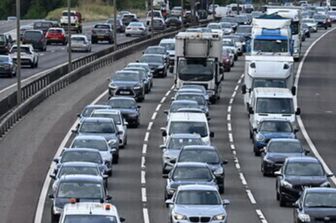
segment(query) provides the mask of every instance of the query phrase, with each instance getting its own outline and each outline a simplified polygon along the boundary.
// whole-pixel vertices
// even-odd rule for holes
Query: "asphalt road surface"
[[[2,180],[0,187],[0,221],[12,223],[21,222],[33,222],[35,212],[41,189],[53,156],[76,119],[76,115],[86,104],[90,103],[107,88],[106,78],[115,71],[140,57],[141,51],[83,78],[49,98],[17,124],[9,132],[0,142],[0,176]],[[240,57],[231,72],[225,74],[221,99],[217,104],[210,106],[210,129],[216,133],[212,142],[220,151],[223,157],[230,162],[226,167],[225,198],[230,200],[231,204],[228,208],[229,222],[265,222],[280,223],[292,221],[292,208],[280,208],[275,198],[275,179],[271,177],[263,177],[260,171],[260,158],[253,156],[252,145],[248,135],[248,120],[239,86],[244,67],[243,57]],[[163,143],[159,128],[165,126],[166,118],[162,111],[169,105],[172,94],[173,76],[169,75],[166,79],[155,79],[154,87],[141,105],[142,114],[140,127],[136,129],[129,129],[128,144],[120,153],[120,163],[113,166],[113,176],[109,180],[109,193],[113,197],[112,202],[117,205],[120,215],[126,218],[126,222],[143,222],[143,211],[148,210],[150,222],[168,222],[168,210],[164,205],[163,196],[165,181],[161,176],[161,151],[158,146]],[[334,152],[330,150],[335,134],[335,108],[333,83],[335,79],[333,74],[335,51],[333,41],[336,31],[329,34],[313,47],[303,67],[299,84],[298,102],[302,110],[302,118],[308,132],[319,151],[331,169],[335,171]],[[50,202],[47,198],[43,214],[42,222],[50,222]],[[321,31],[302,44],[304,50],[325,30]],[[145,177],[141,178],[141,172],[145,172]],[[106,96],[100,100],[106,101]]]

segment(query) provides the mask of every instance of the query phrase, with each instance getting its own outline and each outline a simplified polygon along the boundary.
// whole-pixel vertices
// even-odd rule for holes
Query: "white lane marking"
[[[234,144],[230,144],[230,146],[231,150],[235,150],[235,148]]]
[[[141,184],[146,184],[146,176],[145,178],[146,173],[143,169],[141,172]]]
[[[176,85],[172,85],[170,89],[170,90],[174,90],[175,86]]]
[[[301,130],[301,132],[310,148],[313,153],[315,157],[319,159],[327,173],[332,173],[332,172],[319,153],[315,145],[312,141],[305,127],[301,118],[301,116],[298,116],[297,119],[299,125]],[[309,47],[305,53],[299,65],[298,70],[296,74],[295,85],[297,88],[298,90],[298,82],[302,71],[303,65],[307,57],[313,46],[325,36],[336,29],[336,27],[328,31],[315,40]],[[336,185],[336,177],[334,176],[330,178],[335,185]],[[295,101],[297,105],[297,101],[295,99]]]
[[[242,183],[243,185],[247,185],[247,182],[243,174],[244,173],[240,173],[239,175]],[[239,164],[239,163],[238,162],[238,164]],[[239,169],[239,168],[238,167],[238,169]]]
[[[249,190],[246,190],[246,191],[251,203],[254,204],[256,204],[256,201],[251,191],[252,190],[247,189]]]
[[[233,98],[231,98],[229,102],[230,106],[233,102]]]
[[[49,168],[48,172],[44,181],[42,189],[39,198],[37,207],[35,213],[34,223],[41,223],[42,221],[43,214],[46,200],[49,187],[50,187],[51,179],[49,176],[52,172],[55,166],[54,162],[52,162]],[[66,144],[69,140],[71,136],[72,132],[71,130],[76,128],[80,121],[76,120],[67,133],[57,150],[53,158],[57,158],[61,153]],[[95,104],[96,103],[100,100],[106,95],[107,95],[108,91],[106,90],[94,100],[91,104]]]
[[[232,133],[229,133],[229,142],[232,143],[233,143],[233,138]]]
[[[142,202],[145,203],[147,202],[147,196],[146,189],[147,188],[143,187],[142,186],[141,191]]]
[[[238,86],[237,84],[234,90],[234,92],[237,92],[239,88],[239,84]]]
[[[160,102],[162,104],[165,102],[166,98],[167,97],[163,97]]]
[[[161,104],[158,104],[158,105],[155,110],[157,112],[160,110],[161,106]]]
[[[154,112],[151,118],[153,120],[155,120],[157,115],[157,112]]]
[[[227,114],[227,121],[230,121],[231,119],[231,115],[229,114]]]
[[[260,219],[262,223],[267,223],[267,219],[266,221],[265,217],[260,209],[257,209],[256,212]]]
[[[228,131],[231,132],[232,130],[231,123],[228,123],[227,126]]]
[[[146,168],[146,160],[145,156],[142,156],[141,159],[141,168],[144,169]]]
[[[240,169],[240,164],[238,163],[235,164],[236,169]],[[243,181],[242,180],[242,182],[243,182]],[[244,186],[244,183],[243,184]]]
[[[148,142],[149,136],[150,133],[148,132],[146,132],[144,140],[146,142]]]
[[[166,92],[165,97],[166,97],[170,94],[171,90],[170,90]]]
[[[150,223],[149,218],[148,209],[147,208],[143,208],[143,215],[144,223]]]
[[[232,95],[232,101],[234,99],[236,95],[236,91],[234,91]]]
[[[150,131],[152,127],[153,123],[152,121],[150,122],[149,123],[147,129],[147,131]]]
[[[231,111],[232,106],[231,105],[227,107],[229,108],[227,110],[229,114]]]
[[[143,155],[147,153],[147,144],[143,144],[142,153]]]

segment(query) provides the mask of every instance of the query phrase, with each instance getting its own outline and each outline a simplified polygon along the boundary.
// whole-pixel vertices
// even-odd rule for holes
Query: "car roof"
[[[175,167],[204,167],[208,168],[208,164],[201,162],[179,162],[175,164]]]
[[[160,46],[150,46],[145,49],[155,49],[157,48],[162,49],[166,49],[164,47]]]
[[[188,100],[185,99],[181,100],[175,100],[171,102],[171,105],[176,104],[183,104],[187,103],[194,104],[198,105],[196,101],[192,100]]]
[[[309,163],[320,163],[320,162],[317,158],[313,157],[305,156],[301,157],[302,156],[298,157],[288,157],[286,160],[288,161],[286,162],[302,163],[306,162]]]
[[[176,133],[174,134],[170,134],[172,135],[168,136],[170,139],[175,138],[182,138],[199,139],[197,138],[201,139],[201,136],[199,134],[185,133]]]
[[[75,161],[77,162],[73,161],[75,162],[66,162],[61,164],[62,167],[97,167],[98,165],[99,164],[88,162],[83,162]]]
[[[190,185],[182,185],[178,187],[178,191],[188,191],[195,190],[212,191],[217,191],[219,190],[215,187],[217,186],[211,185],[205,185],[197,184],[194,184]]]
[[[87,105],[86,104],[85,109],[90,108],[107,108],[107,109],[112,107],[108,105],[98,104],[88,104],[90,105]]]
[[[163,55],[161,54],[143,54],[143,56],[150,56],[159,57],[163,58]]]
[[[293,96],[289,89],[285,88],[277,88],[265,87],[261,87],[259,88],[254,88],[255,95],[259,97],[275,97],[280,98],[284,97],[293,98]]]
[[[64,215],[95,215],[112,216],[116,216],[117,218],[118,213],[116,207],[113,205],[109,203],[88,202],[77,202],[75,203],[67,203],[64,207]]]
[[[301,144],[301,141],[299,139],[287,138],[274,138],[269,141],[271,142],[296,142]]]
[[[110,100],[121,100],[119,99],[134,101],[135,103],[135,99],[130,97],[124,96],[114,96],[109,99]]]
[[[311,188],[306,188],[305,191],[306,193],[310,193],[310,192],[314,193],[315,192],[322,193],[324,192],[329,193],[331,192],[336,194],[336,188],[319,187],[313,187]]]
[[[170,121],[187,121],[185,122],[192,121],[196,121],[207,122],[207,119],[205,114],[203,113],[192,113],[182,112],[180,113],[172,113],[170,116]]]
[[[87,122],[113,122],[113,119],[109,118],[101,117],[85,117],[84,119],[83,117],[82,123]]]
[[[187,145],[183,147],[183,150],[196,150],[194,149],[201,150],[214,150],[215,152],[216,148],[214,146],[208,145]]]
[[[175,43],[175,38],[163,38],[165,39],[161,39],[160,44],[163,43]]]
[[[289,120],[280,118],[276,119],[277,118],[270,119],[272,118],[266,118],[268,119],[264,119],[260,121],[260,124],[266,122],[280,122],[287,123],[291,123]]]
[[[97,109],[99,110],[94,110],[93,113],[98,114],[112,114],[121,115],[121,114],[120,110],[114,109]]]
[[[99,140],[106,141],[105,137],[97,135],[77,135],[73,140],[73,141],[79,139],[86,139]]]
[[[88,175],[84,174],[73,174],[69,175],[65,175],[61,176],[60,181],[60,182],[67,181],[76,181],[93,182],[102,182],[102,180],[103,180],[101,176]]]
[[[66,148],[63,150],[63,154],[65,152],[93,152],[101,154],[100,153],[98,149],[88,148]]]
[[[114,73],[116,74],[123,73],[134,74],[138,74],[138,72],[136,71],[134,71],[122,69],[123,70],[119,70]]]
[[[132,63],[130,63],[126,66],[130,66],[139,65],[139,67],[142,66],[148,66],[149,67],[148,63],[134,62]]]

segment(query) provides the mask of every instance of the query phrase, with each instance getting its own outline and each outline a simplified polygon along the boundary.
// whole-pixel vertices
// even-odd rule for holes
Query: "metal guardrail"
[[[163,37],[167,37],[175,35],[180,30],[175,28],[176,29],[169,29],[159,33],[155,33],[153,38],[145,37],[139,38],[125,43],[119,44],[116,51],[113,51],[113,47],[111,47],[90,55],[73,61],[72,65],[73,67],[73,71],[67,74],[67,64],[63,65],[35,80],[30,83],[25,84],[22,88],[22,99],[23,103],[17,106],[16,101],[16,92],[12,93],[0,102],[0,116],[9,112],[1,121],[0,124],[0,138],[18,121],[25,115],[40,103],[51,95],[67,86],[80,78],[101,68],[111,64],[115,61],[120,59],[142,48],[158,43]],[[208,20],[200,22],[200,26],[208,23]]]

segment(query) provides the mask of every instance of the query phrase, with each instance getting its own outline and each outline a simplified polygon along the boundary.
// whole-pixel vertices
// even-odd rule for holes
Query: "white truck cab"
[[[117,223],[125,222],[125,218],[120,218],[117,209],[114,205],[107,203],[82,202],[72,202],[65,205],[64,210],[62,214],[59,223],[82,222],[96,222]]]
[[[254,135],[253,134],[253,129],[257,128],[260,122],[265,119],[282,119],[290,121],[295,128],[296,126],[296,115],[299,115],[301,113],[300,108],[295,108],[294,101],[295,97],[289,89],[283,88],[254,88],[251,94],[251,99],[249,109],[249,120],[250,136]]]
[[[202,140],[205,144],[210,145],[210,137],[214,137],[214,133],[209,131],[208,119],[204,113],[195,113],[183,112],[179,112],[177,113],[173,113],[171,114],[166,128],[161,128],[163,139],[164,144],[167,136],[174,134],[185,133],[198,134],[201,136]]]

